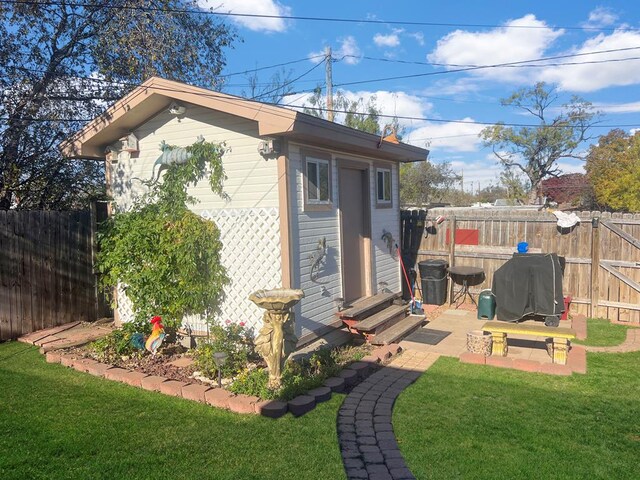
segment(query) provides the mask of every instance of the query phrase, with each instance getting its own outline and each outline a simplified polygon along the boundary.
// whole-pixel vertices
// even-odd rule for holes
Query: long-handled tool
[[[420,301],[418,306],[418,302],[415,298],[411,282],[407,273],[402,257],[400,249],[397,243],[395,245],[400,263],[411,297],[410,310],[411,314],[419,314],[423,313],[421,306],[421,302]]]

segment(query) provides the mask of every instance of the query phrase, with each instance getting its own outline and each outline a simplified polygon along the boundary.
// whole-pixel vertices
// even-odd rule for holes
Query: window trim
[[[332,182],[333,178],[333,160],[331,154],[317,150],[301,149],[302,163],[302,183],[304,211],[329,211],[333,209],[333,199],[334,199]],[[311,162],[318,164],[325,163],[328,165],[328,200],[309,200],[308,195],[309,187],[308,189],[307,165]]]
[[[375,165],[375,192],[376,208],[393,208],[393,169],[391,166],[383,165]],[[389,175],[390,199],[388,200],[381,200],[379,197],[379,188],[378,177],[379,173],[383,173],[388,171]]]

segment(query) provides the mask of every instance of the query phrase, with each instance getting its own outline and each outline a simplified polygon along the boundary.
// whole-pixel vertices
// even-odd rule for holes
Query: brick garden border
[[[258,397],[232,393],[220,388],[178,381],[163,377],[125,369],[76,355],[54,350],[50,351],[41,350],[48,363],[57,363],[75,370],[132,386],[210,405],[214,407],[226,409],[236,413],[260,415],[271,418],[278,418],[289,412],[295,417],[301,416],[314,409],[316,405],[330,399],[332,394],[348,392],[375,371],[381,363],[385,362],[402,350],[396,343],[375,349],[360,361],[353,363],[341,371],[339,375],[326,379],[321,387],[314,389],[287,402],[272,400],[260,400]]]

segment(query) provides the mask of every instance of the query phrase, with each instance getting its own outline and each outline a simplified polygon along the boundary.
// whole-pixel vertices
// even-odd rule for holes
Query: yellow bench
[[[482,329],[491,333],[493,342],[492,351],[492,355],[501,356],[507,356],[508,351],[507,334],[515,334],[527,336],[546,337],[551,337],[553,342],[553,363],[562,364],[566,364],[568,348],[569,346],[568,340],[576,338],[576,332],[570,328],[554,327],[548,327],[540,325],[521,324],[508,322],[494,321],[489,321],[484,324]]]

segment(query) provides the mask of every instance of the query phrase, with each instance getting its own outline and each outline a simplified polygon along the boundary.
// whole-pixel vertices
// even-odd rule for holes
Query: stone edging
[[[574,373],[586,374],[587,370],[586,353],[587,349],[584,346],[572,344],[567,355],[567,362],[565,365],[544,363],[526,359],[516,359],[508,357],[490,356],[485,358],[484,355],[467,352],[462,353],[459,357],[460,362],[464,363],[488,365],[496,367],[512,369],[529,372],[535,372],[556,375],[568,376]],[[572,318],[572,327],[576,332],[576,338],[582,340],[586,338],[587,332],[586,315],[580,314]]]
[[[314,389],[287,402],[272,400],[261,400],[257,397],[240,394],[237,395],[222,389],[200,384],[192,384],[121,368],[111,365],[59,351],[42,351],[48,363],[58,363],[82,372],[114,381],[118,381],[133,386],[210,405],[243,414],[256,414],[272,418],[278,418],[290,411],[296,418],[312,410],[317,404],[329,400],[333,392],[340,393],[351,390],[377,368],[378,364],[387,360],[401,351],[398,345],[390,345],[375,349],[370,355],[342,370],[338,376],[326,379],[322,387]]]

